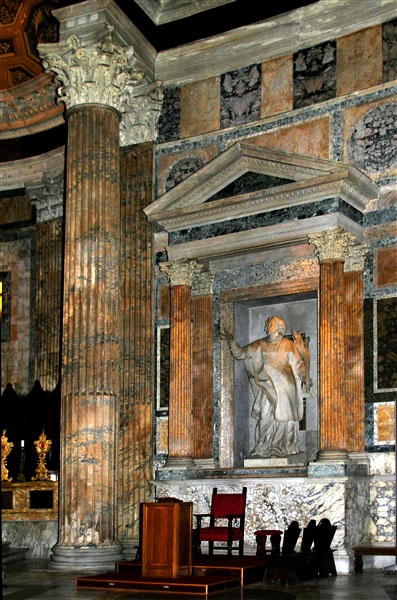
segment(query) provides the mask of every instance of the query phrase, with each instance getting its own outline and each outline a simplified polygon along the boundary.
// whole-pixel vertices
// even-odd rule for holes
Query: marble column
[[[348,434],[347,441],[347,448],[350,458],[358,462],[368,463],[368,459],[365,450],[365,404],[364,381],[364,302],[363,279],[364,262],[367,246],[363,244],[355,246],[348,246],[344,266],[345,273],[344,278],[344,292],[346,316],[345,325],[345,388],[347,403]]]
[[[191,288],[193,279],[201,270],[203,266],[194,261],[182,261],[163,263],[159,267],[170,277],[171,297],[170,357],[169,423],[169,453],[165,467],[176,469],[184,469],[193,466],[193,413],[192,356],[192,321]]]
[[[51,557],[54,569],[114,568],[115,561],[122,559],[122,548],[117,538],[117,509],[116,505],[120,376],[120,186],[119,125],[127,86],[141,78],[131,63],[131,49],[123,48],[114,42],[110,27],[105,35],[86,44],[76,35],[70,36],[66,44],[51,44],[46,55],[44,45],[39,48],[45,69],[56,73],[62,84],[59,93],[67,108],[68,126],[64,258],[64,283],[62,341],[61,470],[60,474],[59,535]]]
[[[38,183],[27,187],[26,194],[36,211],[36,268],[35,291],[35,327],[34,350],[34,379],[39,381],[44,391],[53,391],[59,383],[60,371],[61,310],[62,257],[64,177],[63,171],[60,175],[51,178],[45,177]]]
[[[348,462],[348,431],[347,404],[345,382],[345,314],[344,283],[344,261],[347,247],[352,243],[354,236],[339,226],[323,232],[309,236],[310,243],[314,245],[320,264],[319,317],[319,402],[320,424],[320,449],[318,460],[328,462]]]
[[[214,467],[213,451],[213,318],[213,301],[212,288],[214,277],[212,272],[201,272],[194,278],[192,288],[193,322],[193,451],[194,461],[197,466],[207,468]]]

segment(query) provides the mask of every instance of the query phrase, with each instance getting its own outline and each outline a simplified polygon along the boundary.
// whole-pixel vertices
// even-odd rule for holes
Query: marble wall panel
[[[221,129],[242,124],[259,119],[261,110],[261,64],[252,64],[237,70],[230,71],[221,75],[220,88],[220,125]]]
[[[173,154],[160,156],[158,160],[157,170],[158,178],[157,183],[158,185],[157,196],[160,196],[200,168],[215,157],[217,153],[217,149],[215,145]]]
[[[181,138],[185,138],[211,132],[220,128],[220,77],[214,77],[190,84],[185,85],[181,87],[181,117],[180,134]]]
[[[295,53],[293,57],[294,62],[293,79],[293,108],[300,108],[308,106],[315,103],[323,102],[335,97],[336,93],[336,41],[329,41],[309,48],[303,49]]]
[[[12,547],[23,547],[29,549],[27,558],[40,558],[45,559],[50,558],[52,548],[57,541],[58,535],[58,521],[27,521],[2,522],[2,540],[11,542]]]
[[[397,17],[396,19],[382,24],[382,48],[383,70],[383,80],[384,82],[393,80],[397,78]]]
[[[288,55],[273,59],[262,64],[262,93],[261,116],[262,118],[273,115],[292,110],[292,93],[293,71],[293,62],[292,55]]]
[[[0,226],[7,224],[27,221],[31,219],[32,209],[31,203],[25,195],[21,196],[14,195],[14,196],[0,198]]]
[[[381,26],[371,27],[341,38],[337,40],[337,94],[338,96],[380,84],[382,81],[382,30]]]
[[[323,117],[318,119],[314,119],[303,123],[282,128],[268,133],[264,133],[247,139],[248,143],[268,148],[275,148],[283,151],[300,153],[305,156],[313,156],[321,158],[330,158],[330,124],[329,117]]]
[[[366,104],[348,109],[343,114],[344,129],[343,160],[351,162],[371,178],[376,180],[380,177],[391,176],[397,174],[397,147],[396,143],[397,133],[396,115],[397,111],[397,102],[390,100]]]
[[[375,249],[374,257],[375,261],[376,283],[376,288],[382,288],[397,285],[397,246],[390,246],[392,247],[379,248]]]
[[[163,91],[164,95],[162,108],[158,123],[158,143],[163,143],[178,140],[180,135],[180,128],[181,98],[180,87],[165,87]]]
[[[374,443],[377,445],[390,445],[395,444],[395,402],[381,402],[374,405]]]

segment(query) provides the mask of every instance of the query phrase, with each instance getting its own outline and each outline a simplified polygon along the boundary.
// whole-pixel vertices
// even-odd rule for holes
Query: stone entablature
[[[256,24],[238,28],[227,33],[159,53],[156,62],[156,78],[161,79],[165,86],[191,82],[219,75],[227,70],[237,69],[255,62],[263,62],[273,58],[294,53],[295,51],[350,34],[354,32],[395,18],[395,0],[386,0],[381,3],[377,0],[338,0],[321,0],[315,4],[300,8]]]

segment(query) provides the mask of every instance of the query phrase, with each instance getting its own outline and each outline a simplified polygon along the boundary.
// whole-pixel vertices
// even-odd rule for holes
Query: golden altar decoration
[[[4,430],[1,439],[1,481],[11,482],[13,478],[9,477],[9,473],[7,467],[7,458],[11,451],[14,446],[14,444],[8,441],[6,434],[6,430]]]
[[[52,440],[47,439],[43,429],[43,431],[38,440],[34,441],[34,445],[38,456],[38,465],[35,472],[37,474],[31,479],[34,480],[43,481],[50,480],[50,474],[46,467],[45,463],[47,454],[52,444]]]

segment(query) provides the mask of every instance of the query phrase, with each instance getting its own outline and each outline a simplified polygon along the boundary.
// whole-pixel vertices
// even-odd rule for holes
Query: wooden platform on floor
[[[141,576],[141,563],[137,561],[127,561],[117,563],[115,572],[80,577],[76,578],[76,589],[112,590],[118,592],[125,591],[132,591],[170,593],[187,593],[193,595],[207,595],[229,589],[246,585],[261,580],[263,576],[265,565],[264,561],[251,557],[211,557],[203,556],[199,559],[194,559],[192,567],[192,575],[176,578],[161,577],[157,578]]]

